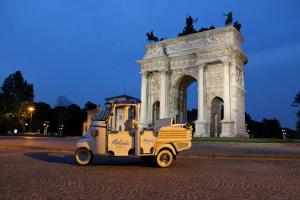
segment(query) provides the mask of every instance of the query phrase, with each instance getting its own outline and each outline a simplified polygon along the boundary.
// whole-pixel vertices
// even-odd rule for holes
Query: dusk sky
[[[223,27],[225,18],[222,14],[232,10],[234,19],[242,24],[241,32],[244,38],[243,49],[249,60],[245,68],[246,106],[246,111],[256,120],[276,117],[284,127],[295,128],[296,116],[296,109],[290,106],[294,97],[300,90],[300,0],[267,0],[261,1],[249,0],[228,0],[224,1],[216,0],[167,0],[163,1],[135,0],[0,0],[0,79],[1,85],[6,77],[17,70],[21,71],[26,80],[34,85],[36,103],[42,101],[54,106],[58,95],[66,95],[73,103],[83,106],[88,100],[101,105],[106,97],[118,95],[125,93],[140,98],[140,66],[135,62],[144,56],[144,46],[147,44],[145,34],[153,29],[155,34],[161,37],[174,38],[183,30],[187,13],[200,21],[195,25],[196,29],[213,25],[217,27]],[[195,107],[197,100],[197,85],[189,88],[189,107]]]

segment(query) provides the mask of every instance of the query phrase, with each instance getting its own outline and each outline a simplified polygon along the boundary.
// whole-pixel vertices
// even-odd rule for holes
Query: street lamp
[[[282,133],[284,141],[286,138],[286,136],[287,134],[285,129],[282,129]]]
[[[44,135],[47,135],[48,133],[49,121],[45,121],[43,125],[44,127]]]
[[[29,130],[31,134],[32,121],[32,117],[33,113],[35,110],[35,108],[31,106],[27,108],[29,109],[28,110],[30,113],[30,127]]]

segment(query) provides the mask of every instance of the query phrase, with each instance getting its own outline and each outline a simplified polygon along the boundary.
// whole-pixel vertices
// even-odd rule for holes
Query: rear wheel
[[[78,165],[87,165],[91,163],[93,159],[93,155],[91,151],[85,148],[80,148],[76,150],[75,155],[75,160]]]
[[[165,168],[165,167],[169,167],[172,163],[174,159],[173,155],[171,151],[166,149],[164,149],[160,151],[157,156],[155,160],[156,160],[156,164],[160,167]]]

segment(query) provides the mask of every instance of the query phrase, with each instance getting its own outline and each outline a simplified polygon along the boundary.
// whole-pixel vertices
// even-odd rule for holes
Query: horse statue
[[[233,25],[240,33],[241,25],[238,21],[237,21],[235,21]]]
[[[154,36],[152,29],[149,34],[147,31],[146,36],[147,36],[147,40],[150,44],[152,41],[155,42],[161,41],[157,38],[159,37]]]
[[[225,21],[225,26],[229,26],[232,25],[233,17],[233,12],[227,12],[227,14],[223,14],[224,16],[228,16],[227,17]]]

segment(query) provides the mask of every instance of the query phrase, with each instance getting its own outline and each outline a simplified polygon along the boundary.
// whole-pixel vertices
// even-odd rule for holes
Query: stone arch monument
[[[176,119],[178,124],[186,122],[186,117],[187,87],[196,80],[198,84],[198,118],[195,122],[195,137],[237,137],[246,136],[244,96],[245,96],[244,83],[244,65],[248,61],[242,50],[242,45],[243,39],[239,32],[233,27],[225,27],[188,35],[147,45],[145,57],[137,62],[141,65],[141,99],[142,103],[141,108],[141,127],[149,126],[155,119],[162,118],[172,117]]]

